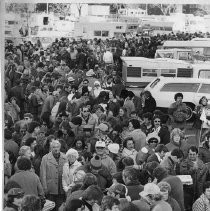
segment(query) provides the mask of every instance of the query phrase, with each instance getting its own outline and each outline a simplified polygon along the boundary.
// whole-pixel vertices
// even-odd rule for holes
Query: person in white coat
[[[74,173],[79,166],[81,166],[81,163],[77,161],[79,155],[77,151],[77,150],[71,148],[71,149],[68,150],[66,154],[67,162],[64,164],[63,169],[62,182],[63,188],[66,194],[71,187],[72,182],[73,184],[73,177]]]

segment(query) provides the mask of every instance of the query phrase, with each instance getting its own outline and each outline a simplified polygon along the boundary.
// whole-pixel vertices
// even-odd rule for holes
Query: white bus
[[[122,38],[120,37],[124,34],[136,34],[139,24],[136,22],[113,22],[105,21],[89,22],[82,21],[80,22],[75,23],[75,27],[74,36],[77,37],[81,37],[87,39],[91,39],[98,38],[102,39],[113,38],[113,37],[118,38]]]
[[[194,64],[189,63],[184,61],[167,58],[150,59],[142,57],[121,57],[123,64],[122,75],[124,80],[127,87],[136,88],[143,88],[155,78],[162,76],[166,77],[185,78],[210,78],[210,64],[209,62]]]

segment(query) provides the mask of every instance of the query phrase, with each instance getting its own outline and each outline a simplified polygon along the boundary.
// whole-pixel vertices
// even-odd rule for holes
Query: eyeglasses
[[[24,120],[29,120],[29,118],[24,118]]]
[[[160,123],[162,121],[155,120],[157,121],[153,121],[156,123]]]
[[[85,110],[82,112],[86,113],[90,111],[89,110]]]

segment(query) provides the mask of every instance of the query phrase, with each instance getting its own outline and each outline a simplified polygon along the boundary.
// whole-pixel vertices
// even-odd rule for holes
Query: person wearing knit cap
[[[137,154],[136,159],[137,164],[140,165],[146,162],[147,162],[148,157],[155,153],[155,149],[160,142],[160,138],[157,134],[156,132],[152,132],[154,133],[149,133],[146,139],[146,141],[147,145],[140,150]]]
[[[97,155],[95,155],[90,161],[90,165],[91,173],[95,175],[97,179],[97,183],[99,187],[103,190],[104,190],[109,187],[112,183],[112,179],[111,175],[108,170],[102,163],[102,162],[101,158]]]
[[[63,167],[62,182],[63,188],[66,193],[67,193],[71,186],[71,184],[73,181],[73,177],[74,173],[79,166],[81,166],[81,163],[77,161],[77,160],[79,156],[78,152],[74,149],[73,150],[72,148],[68,150],[66,154],[67,161],[64,165]]]

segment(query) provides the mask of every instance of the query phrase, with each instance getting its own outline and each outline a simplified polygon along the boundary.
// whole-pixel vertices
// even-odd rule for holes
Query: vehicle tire
[[[192,103],[186,103],[187,107],[187,112],[188,110],[187,117],[187,121],[191,122],[192,120],[193,122],[194,117],[193,112],[195,108],[195,105]]]

